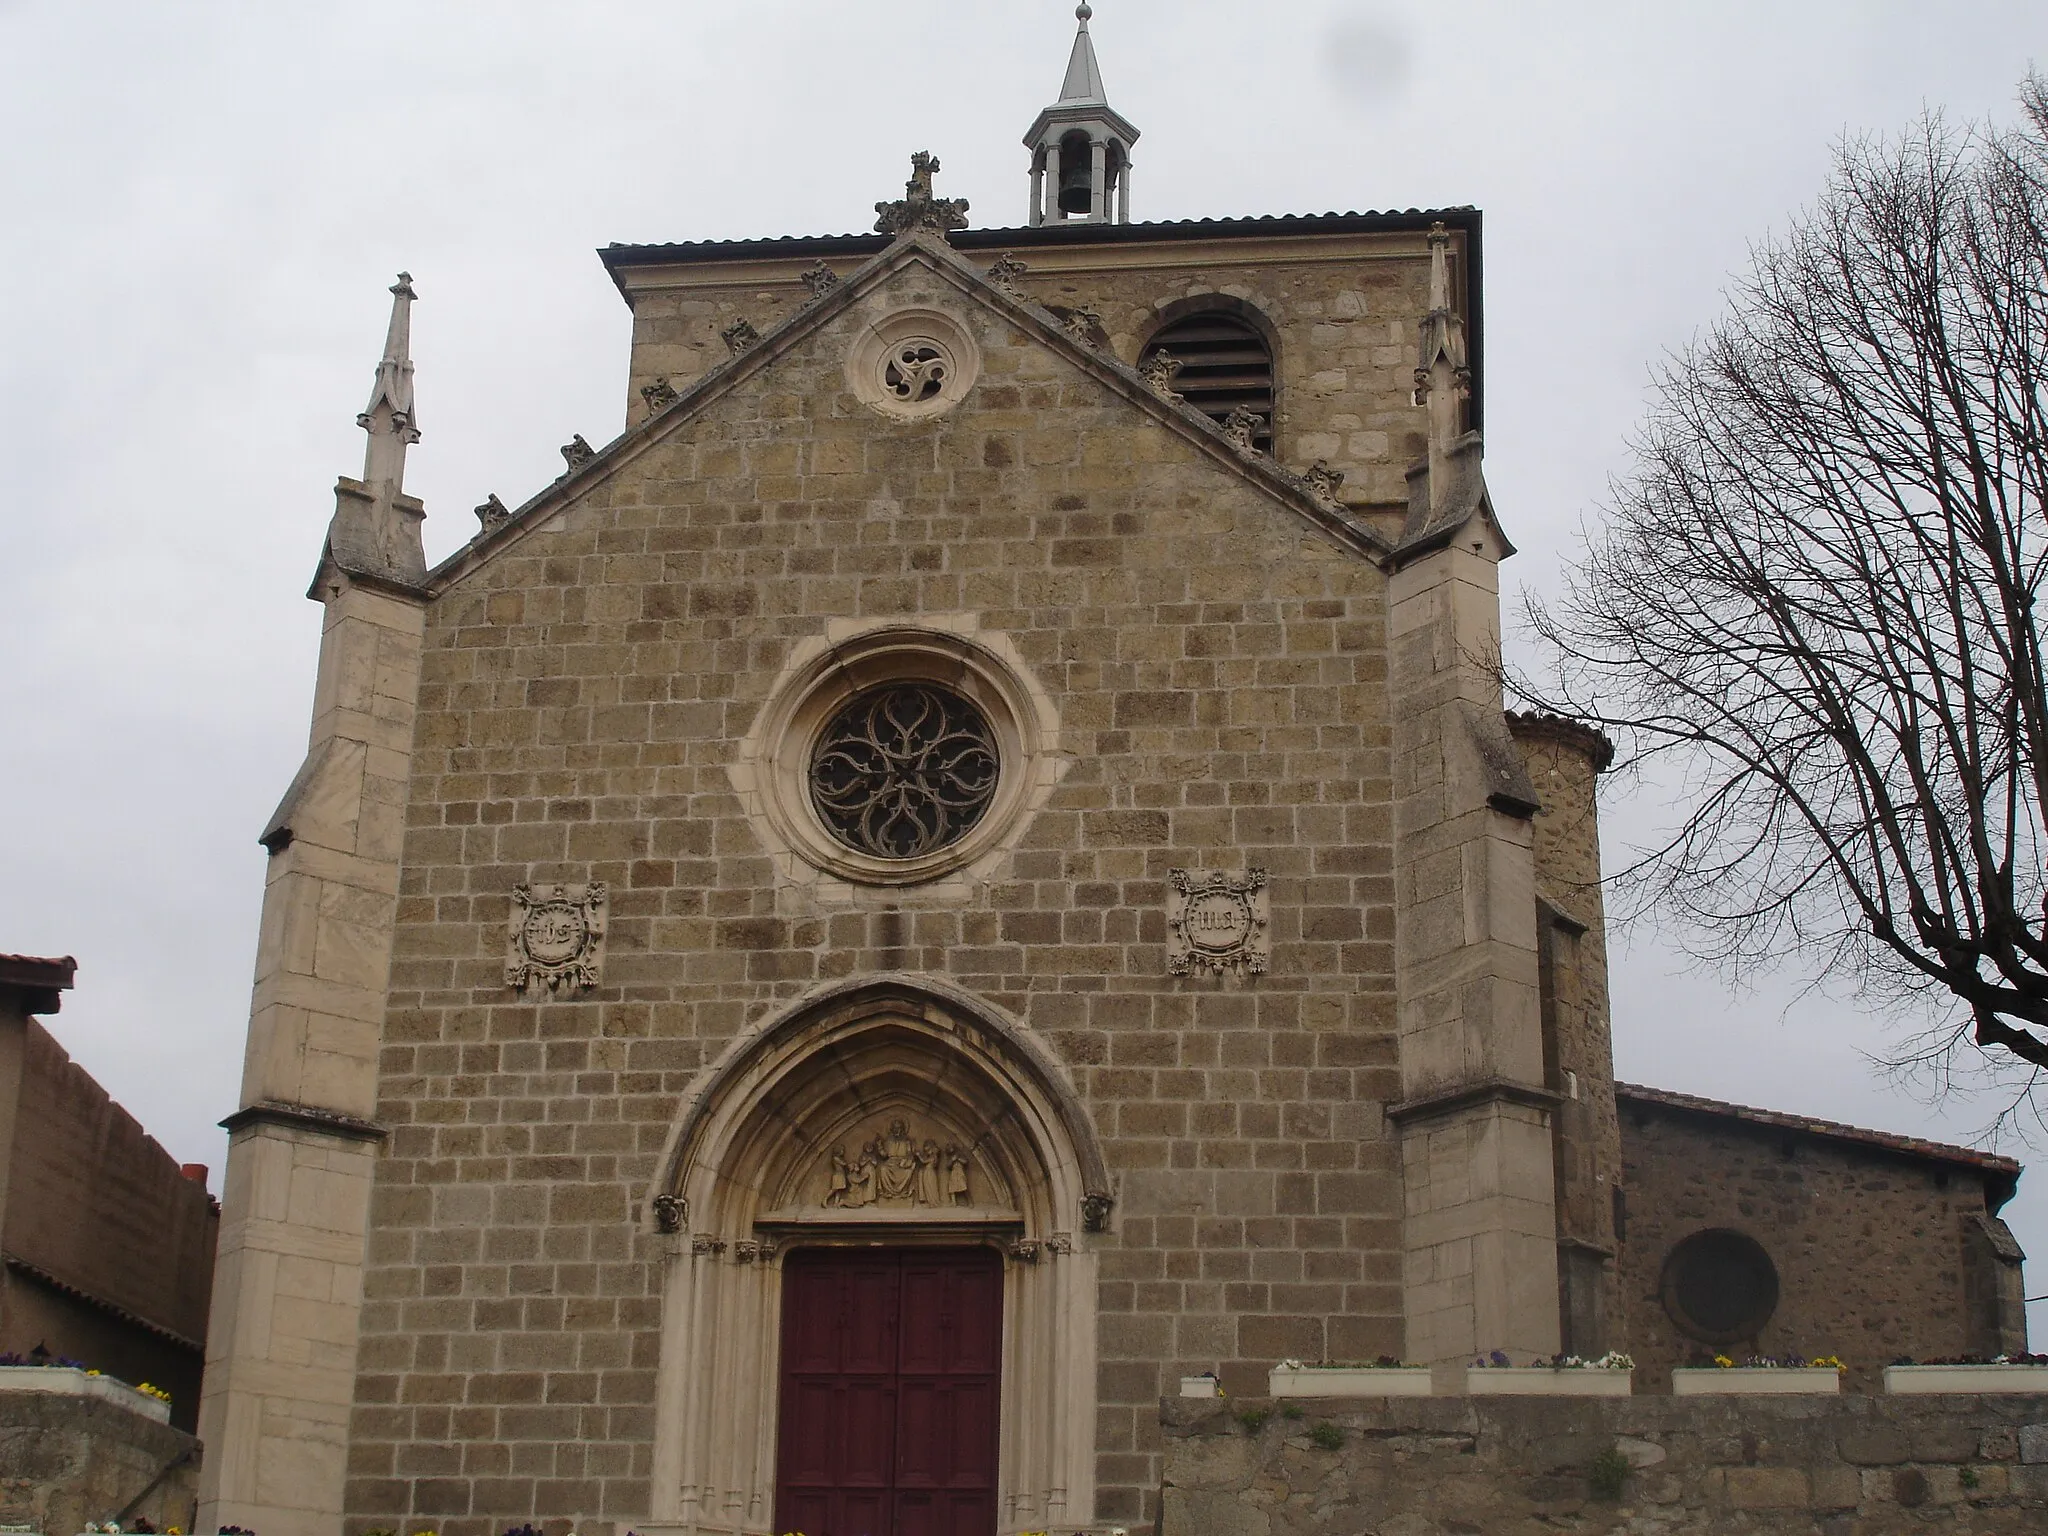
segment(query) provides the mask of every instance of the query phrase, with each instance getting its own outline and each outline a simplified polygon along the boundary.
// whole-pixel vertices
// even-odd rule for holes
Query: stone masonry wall
[[[1456,1398],[1305,1401],[1291,1406],[1267,1401],[1168,1400],[1161,1406],[1168,1439],[1159,1536],[1516,1536],[1552,1530],[1649,1536],[1917,1536],[1929,1529],[2014,1534],[2048,1529],[2048,1397],[1844,1398]],[[1631,1465],[1616,1497],[1596,1496],[1589,1473],[1596,1457],[1614,1449]]]
[[[192,1530],[200,1447],[190,1434],[101,1399],[38,1392],[0,1390],[0,1523],[61,1536],[116,1518],[165,1471],[147,1498],[129,1514],[125,1529],[140,1517],[162,1530],[172,1526]]]
[[[1682,1337],[1659,1299],[1662,1268],[1673,1246],[1696,1230],[1727,1227],[1752,1237],[1769,1253],[1781,1282],[1778,1308],[1757,1339],[1734,1352],[1836,1354],[1848,1366],[1851,1384],[1868,1388],[1893,1358],[1953,1356],[1976,1350],[1963,1270],[1968,1222],[1985,1208],[1982,1179],[1966,1170],[1895,1157],[1791,1133],[1675,1112],[1623,1098],[1621,1122],[1629,1214],[1621,1262],[1639,1390],[1663,1390],[1670,1370],[1704,1347]]]
[[[982,379],[953,413],[915,426],[885,423],[849,397],[841,366],[859,321],[843,315],[447,591],[430,607],[378,1118],[394,1130],[374,1193],[348,1498],[351,1531],[427,1516],[445,1536],[478,1536],[512,1518],[625,1519],[647,1509],[660,1264],[640,1214],[682,1091],[737,1030],[820,979],[893,969],[938,973],[1012,1011],[1053,1047],[1094,1115],[1121,1197],[1101,1250],[1098,1519],[1136,1523],[1159,1482],[1157,1396],[1181,1373],[1216,1368],[1240,1391],[1280,1357],[1369,1357],[1401,1348],[1400,1174],[1380,1109],[1396,1092],[1383,576],[1073,366],[929,276],[892,279],[891,302],[944,303],[975,328]],[[996,876],[964,897],[881,891],[864,907],[835,906],[779,879],[725,772],[792,643],[838,617],[965,612],[1015,641],[1058,710],[1071,768]],[[1219,865],[1272,872],[1273,967],[1251,984],[1168,976],[1164,922],[1169,867]],[[503,982],[504,928],[515,883],[591,879],[611,883],[605,985],[575,1002],[516,995]]]
[[[1406,468],[1424,453],[1426,421],[1412,399],[1418,319],[1428,309],[1428,257],[1419,234],[1327,238],[1345,259],[1307,239],[1246,257],[1241,242],[1217,242],[1192,252],[1187,242],[1097,251],[1085,246],[1020,251],[1028,267],[1017,288],[1039,303],[1096,312],[1117,356],[1132,364],[1169,307],[1218,298],[1251,306],[1276,335],[1276,459],[1298,471],[1323,458],[1348,476],[1341,494],[1349,504],[1406,509]],[[728,355],[719,333],[743,317],[764,333],[809,297],[796,275],[810,260],[755,261],[723,282],[718,265],[688,273],[687,285],[636,293],[627,419],[635,423],[647,413],[638,391],[662,375],[680,390]],[[984,267],[997,252],[977,249],[966,256]],[[859,257],[833,261],[842,276],[858,265]]]

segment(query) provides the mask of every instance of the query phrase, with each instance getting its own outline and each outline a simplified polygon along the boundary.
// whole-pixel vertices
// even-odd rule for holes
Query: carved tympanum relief
[[[507,938],[506,983],[522,991],[534,980],[543,981],[551,992],[567,987],[590,989],[601,982],[607,908],[607,887],[602,881],[583,884],[521,885],[514,888]]]
[[[1204,970],[1219,974],[1228,969],[1247,975],[1263,974],[1270,960],[1270,919],[1266,870],[1256,867],[1237,877],[1221,871],[1191,871],[1174,867],[1171,871],[1168,917],[1168,967],[1172,975],[1185,975]]]
[[[926,1208],[966,1207],[972,1204],[972,1156],[955,1141],[940,1142],[935,1136],[914,1137],[905,1118],[896,1116],[849,1155],[850,1140],[831,1147],[820,1181],[818,1204],[831,1209],[856,1209],[869,1207]]]

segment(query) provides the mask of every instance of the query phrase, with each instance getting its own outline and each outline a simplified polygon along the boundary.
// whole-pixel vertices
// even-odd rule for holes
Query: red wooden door
[[[996,1529],[996,1476],[1002,1293],[1001,1260],[987,1249],[799,1250],[784,1267],[776,1530],[814,1536],[992,1536]]]

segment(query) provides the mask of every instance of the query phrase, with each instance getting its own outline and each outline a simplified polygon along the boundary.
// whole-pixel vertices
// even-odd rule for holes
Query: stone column
[[[1028,225],[1035,227],[1045,223],[1044,190],[1048,152],[1042,147],[1034,153],[1031,171],[1031,189]]]
[[[1505,725],[1494,659],[1500,654],[1497,562],[1505,547],[1489,523],[1475,516],[1455,537],[1404,564],[1391,578],[1389,636],[1394,721],[1396,954],[1403,1102],[1389,1110],[1401,1133],[1406,1197],[1404,1291],[1408,1356],[1426,1362],[1453,1362],[1490,1349],[1546,1355],[1559,1348],[1559,1314],[1550,1112],[1556,1097],[1545,1088],[1539,1003],[1531,789]]]
[[[1107,143],[1098,137],[1091,141],[1091,193],[1089,219],[1098,222],[1108,222],[1109,208],[1107,188]]]
[[[272,1536],[334,1536],[341,1514],[365,1237],[379,1128],[374,1123],[377,1055],[385,1009],[424,622],[424,596],[350,579],[329,563],[315,585],[326,606],[310,750],[262,840],[270,851],[240,1109],[225,1122],[231,1133],[200,1418],[207,1454],[201,1475],[200,1529],[236,1524]]]
[[[1131,166],[1127,154],[1119,171],[1118,184],[1118,213],[1117,222],[1125,224],[1130,223],[1130,188]]]

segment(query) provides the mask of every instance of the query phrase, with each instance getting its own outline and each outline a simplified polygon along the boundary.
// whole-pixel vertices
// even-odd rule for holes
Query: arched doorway
[[[953,986],[926,978],[884,977],[833,985],[750,1029],[695,1083],[677,1119],[648,1208],[667,1245],[650,1530],[742,1536],[803,1528],[809,1536],[862,1536],[797,1523],[800,1509],[867,1513],[888,1499],[938,1536],[1082,1528],[1093,1518],[1095,1262],[1088,1229],[1107,1223],[1107,1172],[1085,1111],[1048,1054],[1017,1024]],[[985,1517],[974,1512],[972,1459],[960,1425],[930,1412],[934,1392],[971,1403],[980,1382],[994,1399],[994,1486]],[[833,1434],[889,1426],[886,1449],[872,1440],[797,1467],[780,1452],[791,1413],[822,1415]],[[806,1361],[785,1359],[789,1284],[872,1313],[808,1336]],[[1000,1310],[994,1359],[975,1353],[976,1308]],[[945,1466],[943,1498],[919,1501]],[[800,1385],[807,1407],[782,1400]]]

